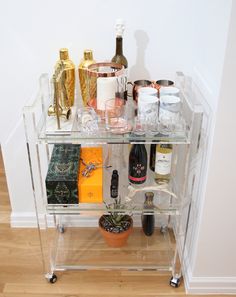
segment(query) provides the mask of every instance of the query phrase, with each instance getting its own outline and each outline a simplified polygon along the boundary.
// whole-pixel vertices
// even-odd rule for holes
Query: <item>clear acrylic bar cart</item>
[[[166,136],[144,135],[138,137],[132,133],[120,135],[102,132],[96,135],[87,135],[78,131],[76,116],[69,131],[54,131],[48,132],[46,128],[47,116],[47,109],[52,100],[48,77],[45,73],[40,78],[40,87],[36,98],[32,105],[24,107],[23,111],[30,172],[31,176],[38,227],[45,275],[48,280],[53,283],[57,280],[56,272],[70,270],[104,269],[151,270],[171,272],[170,284],[175,287],[179,286],[183,270],[183,261],[185,257],[186,243],[190,235],[191,207],[193,196],[198,186],[198,175],[201,165],[201,133],[203,117],[203,111],[198,99],[198,95],[190,79],[180,72],[176,73],[176,86],[181,89],[182,113],[182,124]],[[108,163],[107,158],[116,162],[120,168],[120,194],[122,199],[127,196],[128,180],[128,152],[130,144],[136,143],[137,139],[139,144],[144,142],[149,153],[150,144],[157,142],[162,143],[167,142],[173,144],[172,178],[168,188],[174,195],[159,191],[155,192],[155,203],[157,207],[154,211],[156,223],[154,234],[150,237],[145,236],[141,228],[141,214],[146,214],[143,207],[144,197],[144,191],[138,192],[123,210],[118,210],[132,214],[134,222],[134,230],[128,241],[127,245],[121,248],[110,248],[106,244],[98,231],[98,217],[107,212],[105,204],[88,204],[82,203],[70,205],[57,205],[47,204],[45,180],[53,146],[57,143],[68,143],[85,145],[103,145],[103,161]],[[111,173],[111,169],[103,169],[103,199],[109,203],[110,199],[109,192]],[[148,170],[148,178],[145,187],[155,184],[152,172]]]

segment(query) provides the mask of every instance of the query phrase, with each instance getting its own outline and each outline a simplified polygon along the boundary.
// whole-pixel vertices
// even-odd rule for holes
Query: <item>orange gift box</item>
[[[99,166],[103,165],[102,151],[102,147],[82,147],[81,150],[79,172],[78,186],[79,194],[79,203],[103,203],[103,168]],[[92,162],[96,164],[98,167],[90,172],[89,177],[86,177],[82,175],[83,170],[87,167],[84,165]]]

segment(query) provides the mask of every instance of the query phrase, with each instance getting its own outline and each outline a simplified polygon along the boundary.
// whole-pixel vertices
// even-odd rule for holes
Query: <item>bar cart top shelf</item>
[[[25,122],[27,122],[27,117],[33,117],[34,126],[31,132],[27,131],[28,133],[27,137],[32,137],[33,136],[36,143],[74,143],[87,144],[124,143],[141,143],[164,142],[184,144],[189,143],[192,135],[193,129],[194,114],[197,112],[201,112],[201,106],[195,99],[191,84],[186,76],[182,72],[178,72],[176,78],[176,86],[180,88],[180,94],[182,105],[181,119],[178,125],[173,129],[168,131],[168,133],[164,133],[160,130],[153,133],[136,134],[134,131],[124,134],[114,134],[108,131],[106,131],[104,123],[100,123],[98,131],[92,134],[81,132],[79,128],[77,114],[77,106],[74,105],[71,120],[67,123],[72,127],[59,130],[56,126],[56,117],[49,117],[47,114],[48,107],[52,101],[52,97],[47,74],[42,74],[40,78],[40,88],[34,101],[31,105],[24,107],[23,113],[25,118]],[[48,122],[54,122],[54,127],[48,128]]]

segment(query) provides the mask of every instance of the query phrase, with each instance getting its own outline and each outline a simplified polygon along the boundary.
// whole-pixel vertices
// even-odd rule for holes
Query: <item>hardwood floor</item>
[[[169,286],[170,273],[160,273],[144,271],[75,271],[58,273],[58,282],[54,284],[47,283],[43,276],[41,255],[39,243],[38,233],[36,229],[12,229],[9,224],[10,208],[7,188],[2,160],[0,155],[0,297],[93,297],[100,296],[119,297],[150,296],[155,296],[159,297],[174,296],[182,297],[186,296],[183,283],[176,289]]]

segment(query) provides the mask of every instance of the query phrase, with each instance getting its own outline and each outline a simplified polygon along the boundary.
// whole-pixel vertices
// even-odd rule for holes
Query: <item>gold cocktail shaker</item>
[[[52,80],[53,85],[54,89],[54,95],[53,104],[49,106],[48,111],[48,116],[57,116],[57,124],[59,130],[60,128],[60,117],[65,117],[63,118],[69,119],[71,112],[71,108],[74,103],[75,81],[75,67],[71,60],[69,60],[68,50],[63,48],[64,49],[60,49],[60,60],[56,64],[55,69]]]
[[[90,94],[89,93],[87,77],[87,71],[88,66],[94,63],[96,63],[94,59],[93,61],[93,51],[88,49],[84,51],[84,57],[79,65],[78,69],[79,75],[80,85],[82,98],[84,106],[86,106],[89,99]]]
[[[75,85],[75,67],[73,63],[69,58],[69,56],[68,49],[65,48],[61,48],[59,52],[60,60],[56,63],[55,68],[55,73],[61,72],[60,71],[62,67],[63,67],[65,74],[64,81],[64,85],[68,102],[66,103],[67,107],[70,107],[74,105]],[[59,93],[64,91],[59,89]]]

